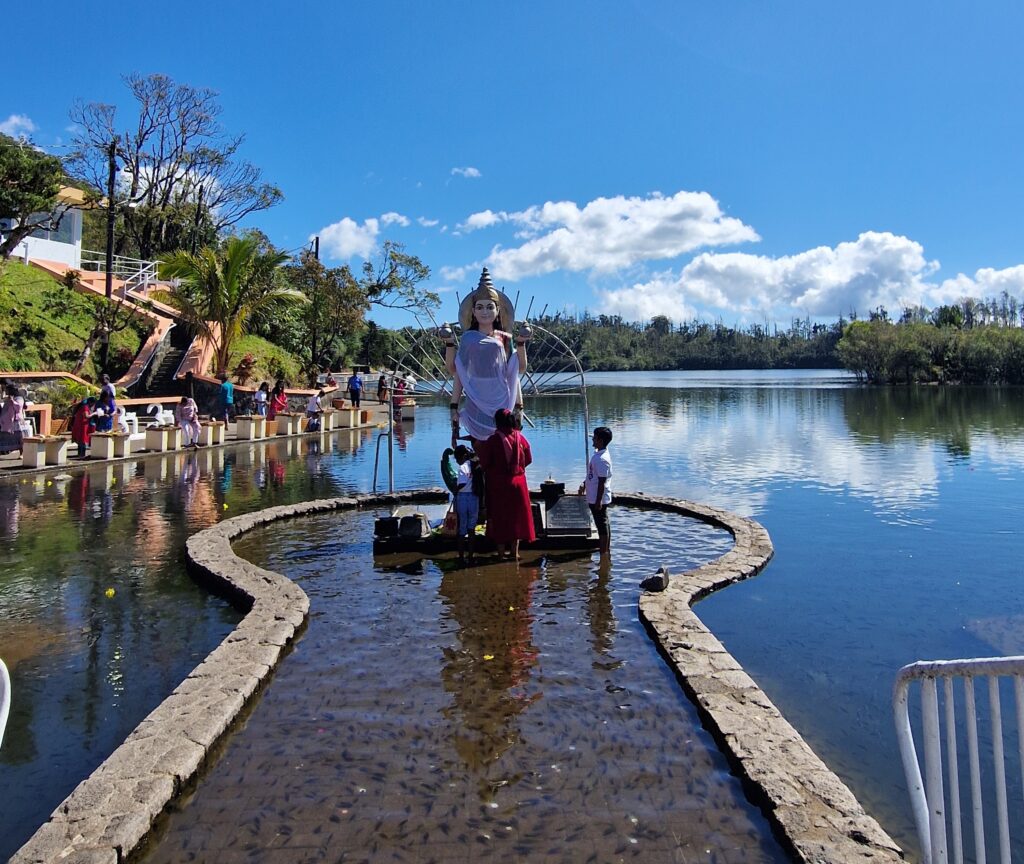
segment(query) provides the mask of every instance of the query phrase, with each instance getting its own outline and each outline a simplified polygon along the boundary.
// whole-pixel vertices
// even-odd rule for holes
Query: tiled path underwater
[[[610,571],[588,558],[516,568],[498,563],[458,570],[451,561],[392,569],[373,563],[370,541],[372,514],[331,514],[292,520],[250,533],[235,548],[240,555],[298,580],[312,601],[309,624],[240,728],[228,736],[221,756],[160,825],[145,862],[514,861],[778,862],[787,860],[761,815],[743,799],[742,790],[637,619],[637,582],[664,562],[688,568],[720,555],[732,545],[729,534],[677,516],[627,510],[615,513],[616,551]]]

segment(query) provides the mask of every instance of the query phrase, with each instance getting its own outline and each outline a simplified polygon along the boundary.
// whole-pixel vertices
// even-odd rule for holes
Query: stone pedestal
[[[290,413],[277,413],[277,436],[298,434],[301,430],[301,422],[304,417],[304,414],[288,412]]]
[[[45,444],[46,460],[46,464],[62,466],[67,464],[67,456],[70,443],[70,439],[62,436],[52,436],[47,438]]]
[[[46,454],[45,447],[45,439],[41,436],[27,436],[22,438],[22,467],[40,468],[44,467]]]
[[[221,445],[225,442],[226,424],[221,421],[202,422],[199,440],[199,444],[205,446]]]
[[[352,408],[349,408],[336,411],[337,428],[352,428],[361,424],[361,414],[360,410]]]
[[[178,450],[181,446],[181,429],[175,426],[152,426],[146,429],[146,449],[150,451],[165,452]]]
[[[267,436],[267,421],[265,417],[258,415],[240,415],[235,418],[236,422],[236,439],[240,441],[252,441],[259,440]]]
[[[41,468],[47,465],[66,465],[69,439],[57,436],[25,436],[22,441],[22,467]]]
[[[336,419],[337,411],[333,409],[325,409],[322,415],[321,431],[332,431],[336,426]]]

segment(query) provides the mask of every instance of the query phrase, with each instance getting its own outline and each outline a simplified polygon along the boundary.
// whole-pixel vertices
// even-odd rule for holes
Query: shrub
[[[256,364],[256,357],[251,353],[246,353],[238,362],[233,371],[233,375],[237,383],[244,386],[252,377]]]

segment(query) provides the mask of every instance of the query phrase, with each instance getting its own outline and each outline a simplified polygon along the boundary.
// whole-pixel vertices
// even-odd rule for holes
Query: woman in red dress
[[[525,469],[533,461],[529,442],[515,427],[514,415],[506,409],[499,409],[495,415],[496,432],[485,440],[477,443],[477,455],[485,472],[487,512],[487,536],[501,549],[507,550],[506,556],[519,560],[519,542],[535,540],[535,534]]]

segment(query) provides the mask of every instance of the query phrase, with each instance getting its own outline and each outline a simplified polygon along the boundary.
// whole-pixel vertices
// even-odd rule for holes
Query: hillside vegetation
[[[97,300],[69,289],[46,273],[15,261],[8,261],[0,274],[0,369],[14,371],[46,370],[72,372],[94,325]],[[111,376],[124,374],[151,329],[148,321],[138,320],[126,329],[112,336],[110,354]],[[80,372],[85,379],[98,380],[99,375],[97,351]]]

